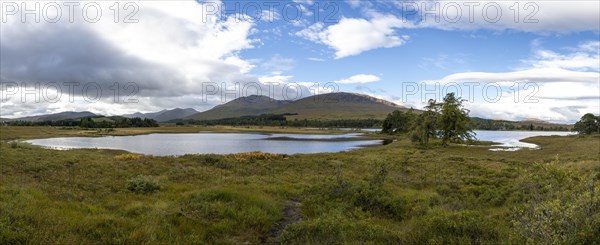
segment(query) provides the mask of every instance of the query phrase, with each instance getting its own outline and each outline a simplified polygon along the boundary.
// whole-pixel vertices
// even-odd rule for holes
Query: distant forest
[[[203,125],[210,126],[215,125],[238,126],[275,126],[298,127],[339,128],[381,128],[383,124],[383,120],[375,119],[345,119],[331,120],[287,119],[286,117],[294,114],[266,114],[257,116],[250,116],[213,120],[179,120],[171,121],[181,125],[187,124],[196,125]],[[110,117],[97,116],[99,117],[87,117],[79,119],[50,120],[36,121],[5,121],[0,124],[10,126],[46,126],[69,127],[96,128],[120,128],[143,127],[158,127],[159,125],[156,120],[144,118],[127,118],[118,116]],[[472,117],[470,122],[473,129],[478,130],[494,130],[555,131],[570,131],[573,126],[535,122],[519,122],[485,119]]]
[[[513,130],[538,131],[570,131],[573,127],[569,125],[564,125],[554,124],[539,122],[528,122],[524,121],[520,122],[499,120],[481,119],[483,118],[472,117],[470,122],[473,128],[479,130],[504,130],[509,131]]]
[[[291,114],[274,115],[268,114],[257,116],[246,116],[242,117],[213,120],[199,120],[177,121],[179,125],[187,124],[204,125],[252,126],[278,126],[301,127],[341,128],[380,128],[383,124],[383,120],[375,119],[352,119],[326,120],[311,120],[305,119],[299,120],[297,119],[289,120],[285,117]],[[478,130],[503,130],[507,131],[511,130],[534,131],[570,131],[569,125],[562,125],[542,123],[515,122],[511,121],[492,120],[473,117],[470,122],[473,129]]]
[[[181,125],[185,123],[197,125],[217,125],[240,126],[278,126],[301,127],[340,128],[372,128],[381,127],[382,120],[372,119],[350,119],[328,120],[324,121],[318,120],[310,120],[306,119],[298,120],[299,119],[289,120],[285,117],[292,114],[280,114],[278,115],[268,114],[256,116],[246,116],[242,117],[213,120],[194,120],[177,122]]]
[[[112,117],[104,117],[100,116],[98,117],[87,117],[79,119],[50,120],[34,121],[8,121],[2,122],[3,125],[12,126],[46,126],[69,127],[94,128],[121,128],[144,127],[157,127],[159,126],[158,122],[152,119],[131,118],[119,117],[118,116]]]

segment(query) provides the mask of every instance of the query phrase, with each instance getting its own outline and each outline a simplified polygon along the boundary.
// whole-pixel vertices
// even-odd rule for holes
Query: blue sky
[[[475,16],[474,21],[484,22],[480,27],[472,28],[459,26],[447,28],[426,27],[422,28],[391,28],[390,36],[406,36],[407,40],[403,43],[392,47],[375,47],[355,55],[339,57],[334,46],[307,38],[299,33],[313,25],[321,23],[311,15],[304,15],[305,21],[302,25],[292,25],[281,16],[259,24],[257,28],[268,31],[258,34],[261,40],[266,40],[255,48],[241,52],[242,56],[252,59],[264,59],[266,53],[293,64],[284,71],[276,71],[291,77],[290,81],[302,82],[307,81],[321,83],[340,80],[358,74],[366,74],[377,76],[379,80],[367,83],[340,84],[340,90],[372,94],[409,106],[419,107],[432,96],[411,96],[404,94],[402,84],[408,82],[420,83],[425,80],[438,80],[455,73],[476,72],[501,73],[526,69],[527,61],[535,58],[536,54],[546,50],[567,56],[577,52],[574,48],[587,43],[596,43],[595,50],[590,51],[589,56],[598,63],[597,43],[599,39],[598,24],[582,28],[576,24],[570,27],[548,25],[536,30],[536,25],[543,25],[545,12],[552,12],[551,8],[560,7],[539,3],[539,11],[531,17],[537,19],[538,23],[520,23],[525,27],[488,23],[480,16]],[[372,12],[382,15],[392,15],[398,18],[407,18],[409,22],[420,18],[421,14],[403,14],[402,8],[391,2],[371,2],[356,7],[350,2],[339,1],[334,3],[339,9],[329,8],[323,11],[335,11],[334,22],[323,23],[323,30],[338,25],[341,19],[374,20]],[[568,116],[531,114],[524,113],[518,116],[510,115],[510,110],[496,114],[500,118],[521,119],[531,117],[541,117],[552,121],[572,121],[575,114]],[[584,109],[598,114],[597,98],[586,102],[592,107]],[[591,2],[560,3],[559,5],[580,5],[581,10],[587,5],[595,5]],[[473,101],[486,102],[482,97],[482,91],[476,90]],[[305,6],[312,6],[310,13],[317,7],[313,1],[298,1]],[[495,117],[487,111],[474,111],[477,115],[485,117]],[[589,24],[598,19],[598,11],[590,13]],[[514,18],[514,12],[507,12],[504,7],[504,18]],[[597,73],[597,68],[575,68]],[[522,9],[521,18],[532,12]],[[459,2],[441,2],[439,10],[446,4]],[[269,69],[256,69],[264,74]],[[542,84],[532,80],[538,87]],[[426,85],[429,90],[436,87]],[[554,18],[562,18],[563,14]],[[235,3],[225,2],[231,5]],[[426,16],[432,19],[436,17]]]
[[[11,8],[3,7],[1,82],[25,83],[29,87],[37,81],[62,82],[66,81],[97,82],[104,88],[115,82],[133,81],[139,88],[135,104],[114,103],[109,97],[90,103],[84,100],[33,103],[20,101],[9,88],[3,85],[2,117],[13,117],[66,110],[86,110],[106,114],[129,113],[135,111],[153,111],[165,108],[188,107],[205,110],[234,98],[215,95],[208,96],[204,83],[213,82],[229,89],[237,83],[245,84],[256,83],[264,87],[267,83],[312,85],[336,82],[339,91],[364,93],[410,107],[421,108],[426,99],[443,97],[445,85],[458,84],[473,116],[518,120],[534,118],[558,122],[572,122],[586,112],[600,114],[599,55],[600,29],[599,3],[595,1],[532,1],[528,4],[515,1],[468,1],[331,1],[295,0],[291,1],[149,1],[135,2],[139,11],[134,14],[135,23],[114,22],[108,4],[99,5],[105,12],[98,22],[91,23],[77,15],[73,24],[63,18],[57,23],[22,21],[18,12],[5,13]],[[48,41],[42,44],[25,41],[34,36]],[[78,70],[64,68],[82,65],[81,58],[87,66]],[[101,50],[89,58],[87,48]],[[464,85],[478,83],[472,92]],[[27,54],[40,59],[22,59]],[[420,91],[406,91],[415,85]],[[273,94],[277,98],[287,97],[281,94]]]

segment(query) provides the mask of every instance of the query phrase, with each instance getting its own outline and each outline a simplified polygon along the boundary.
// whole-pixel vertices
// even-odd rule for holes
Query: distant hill
[[[294,114],[291,116],[286,116],[290,119],[306,119],[323,120],[346,119],[384,119],[391,112],[395,110],[408,110],[405,108],[397,105],[391,102],[375,98],[367,95],[342,92],[311,96],[294,101],[285,101],[277,100],[264,96],[254,96],[239,98],[235,100],[219,106],[207,111],[195,114],[185,119],[204,120],[212,120],[228,118],[234,118],[246,116],[255,116],[263,114]]]
[[[155,121],[164,122],[169,121],[174,119],[178,119],[183,118],[197,113],[199,112],[192,108],[186,108],[184,109],[178,108],[170,110],[168,110],[161,113],[160,113],[153,118],[151,118],[157,120]]]
[[[75,119],[79,119],[85,117],[92,117],[97,116],[97,115],[88,111],[83,111],[85,112],[63,112],[51,114],[40,115],[25,117],[10,119],[2,119],[2,121],[55,121]]]
[[[203,120],[212,120],[228,118],[233,118],[247,116],[252,116],[271,113],[274,110],[290,103],[292,101],[280,100],[276,100],[266,96],[261,96],[254,95],[246,97],[238,98],[225,104],[219,105],[207,111],[201,112],[187,117],[184,119]]]
[[[301,99],[282,107],[278,108],[271,113],[276,114],[280,114],[289,113],[298,115],[287,117],[291,119],[306,119],[321,120],[344,119],[367,119],[371,118],[378,119],[384,119],[390,113],[395,110],[404,110],[408,109],[391,102],[375,98],[367,95],[352,93],[331,93],[329,94],[317,95]]]
[[[543,123],[541,124],[547,123],[545,124],[550,123],[543,120],[535,118],[528,118],[523,120],[522,120],[519,122],[528,123]]]
[[[158,112],[144,113],[138,112],[131,114],[120,115],[123,117],[130,118],[148,118],[152,119],[156,117],[158,115],[167,111],[168,110],[162,110]]]
[[[159,122],[166,122],[171,120],[184,118],[195,114],[199,112],[192,108],[180,109],[182,108],[176,108],[171,110],[162,110],[158,112],[148,113],[141,113],[137,112],[132,114],[122,115],[123,117],[132,118],[136,117],[143,118],[153,119]]]
[[[144,118],[153,119],[159,122],[164,122],[189,116],[198,113],[195,109],[189,108],[185,109],[178,108],[170,110],[163,110],[158,112],[150,113],[135,113],[126,115],[122,115],[121,117],[132,118]],[[87,117],[92,117],[97,118],[103,116],[86,111],[82,112],[63,112],[52,114],[39,115],[12,119],[8,119],[4,118],[0,119],[0,121],[54,121],[79,119]]]

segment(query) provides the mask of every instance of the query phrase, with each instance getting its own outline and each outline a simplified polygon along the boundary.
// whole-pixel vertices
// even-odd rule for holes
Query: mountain
[[[175,109],[163,111],[162,112],[157,114],[153,119],[154,119],[159,122],[164,122],[176,119],[178,119],[183,118],[197,113],[199,112],[192,108],[187,108],[183,109],[179,108],[175,108]]]
[[[543,124],[546,123],[550,123],[543,120],[535,118],[527,118],[525,119],[520,121],[520,122],[527,123],[539,123]]]
[[[79,119],[85,117],[90,117],[97,116],[97,115],[88,111],[83,111],[85,112],[63,112],[51,114],[38,115],[34,116],[25,117],[10,119],[2,119],[2,121],[55,121],[73,119]]]
[[[297,115],[288,117],[291,119],[304,119],[323,120],[346,119],[367,119],[372,118],[379,119],[383,119],[390,113],[395,110],[407,110],[407,108],[402,107],[391,102],[379,99],[366,95],[361,94],[340,92],[341,93],[333,93],[311,96],[298,100],[276,109],[271,112],[273,114],[281,114],[288,113]]]
[[[277,100],[264,96],[250,96],[237,99],[222,105],[217,106],[210,110],[192,115],[185,119],[204,120],[210,120],[267,114],[294,114],[286,117],[290,119],[308,119],[323,120],[346,119],[368,119],[370,118],[383,119],[391,112],[398,109],[403,110],[407,109],[393,103],[362,94],[339,92],[312,96],[294,101]]]
[[[176,108],[171,110],[162,110],[158,112],[146,113],[142,113],[138,112],[132,114],[122,115],[123,117],[132,118],[136,117],[143,118],[153,119],[159,122],[166,122],[171,120],[184,118],[199,112],[192,108],[180,109],[182,108]]]
[[[211,120],[227,118],[233,118],[237,117],[258,115],[265,114],[270,114],[274,110],[290,103],[292,101],[280,100],[276,100],[266,96],[251,95],[251,96],[239,98],[224,104],[216,106],[212,109],[192,115],[184,119],[205,120]]]
[[[130,118],[147,118],[152,119],[156,117],[158,115],[167,111],[168,110],[162,110],[158,112],[144,113],[138,112],[131,114],[120,115],[123,117]]]

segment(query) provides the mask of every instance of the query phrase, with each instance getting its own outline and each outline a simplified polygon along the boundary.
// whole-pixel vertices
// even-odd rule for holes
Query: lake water
[[[161,156],[192,154],[226,154],[257,151],[284,154],[303,154],[337,152],[347,151],[369,146],[383,145],[383,140],[368,140],[360,139],[361,133],[351,133],[335,135],[319,134],[275,134],[253,133],[217,133],[201,132],[199,133],[175,134],[155,134],[131,136],[83,137],[74,137],[39,139],[25,141],[33,144],[56,149],[91,148],[124,150],[136,153]],[[563,136],[573,134],[569,132],[514,131],[474,131],[478,140],[501,143],[491,148],[491,150],[513,151],[523,148],[537,148],[538,145],[522,142],[520,140],[530,137],[537,136],[559,135]]]
[[[495,142],[500,143],[500,145],[496,145],[490,150],[499,151],[512,151],[517,150],[523,148],[538,148],[538,146],[530,143],[522,142],[520,140],[531,137],[538,136],[549,136],[553,135],[564,136],[574,134],[571,132],[557,132],[535,131],[485,131],[475,130],[476,136],[477,139],[483,141],[491,141]]]
[[[74,137],[39,139],[25,141],[32,144],[57,149],[89,148],[110,149],[118,149],[136,153],[161,156],[192,154],[226,154],[257,151],[283,154],[341,152],[369,146],[381,145],[383,140],[362,140],[358,138],[363,134],[320,135],[316,134],[309,135],[303,134],[272,134],[250,133],[188,133],[186,134],[154,134],[130,136],[84,137]]]
[[[372,132],[380,132],[383,130],[379,128],[328,128],[326,127],[322,128],[308,127],[303,129],[316,130],[331,130],[350,131],[355,131]]]

